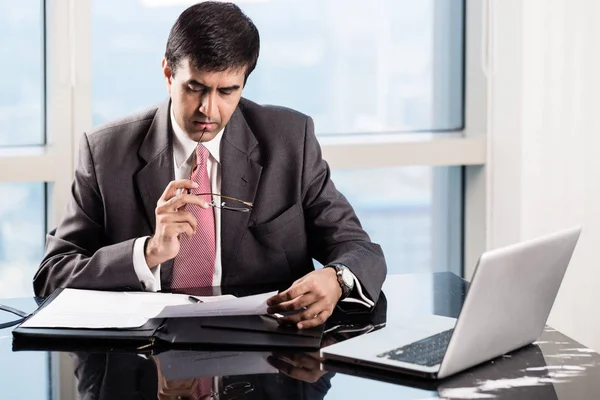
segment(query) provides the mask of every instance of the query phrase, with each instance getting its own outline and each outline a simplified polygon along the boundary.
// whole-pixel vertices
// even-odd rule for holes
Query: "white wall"
[[[489,101],[488,217],[488,247],[493,248],[577,224],[583,224],[583,232],[550,317],[549,324],[586,345],[600,351],[600,244],[600,56],[600,0],[491,0],[492,5],[490,58]]]

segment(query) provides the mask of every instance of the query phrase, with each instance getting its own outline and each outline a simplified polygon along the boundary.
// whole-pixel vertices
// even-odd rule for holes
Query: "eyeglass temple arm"
[[[240,202],[241,203],[247,206],[252,207],[253,207],[253,203],[245,201],[240,200],[236,198],[219,194],[209,193],[199,193],[198,196],[205,195],[212,195],[219,196],[222,198]]]

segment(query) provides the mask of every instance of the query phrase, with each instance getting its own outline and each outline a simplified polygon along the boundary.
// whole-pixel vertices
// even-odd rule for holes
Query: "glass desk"
[[[600,355],[557,331],[548,327],[534,344],[439,382],[418,380],[404,376],[354,368],[345,364],[321,363],[317,353],[298,353],[231,351],[208,352],[192,351],[168,351],[156,354],[139,354],[114,351],[102,352],[91,349],[77,352],[12,351],[11,327],[0,330],[0,398],[55,399],[175,399],[212,398],[201,394],[215,392],[213,398],[228,399],[360,399],[383,398],[418,399],[572,399],[600,397]],[[351,328],[366,328],[425,314],[434,314],[457,317],[464,299],[467,283],[451,273],[389,275],[384,286],[382,299],[373,314],[366,316],[336,316],[341,324],[352,324]],[[0,303],[27,311],[35,310],[36,304],[32,299],[1,299]],[[325,335],[323,345],[357,334],[337,331]],[[12,317],[0,312],[0,324]]]

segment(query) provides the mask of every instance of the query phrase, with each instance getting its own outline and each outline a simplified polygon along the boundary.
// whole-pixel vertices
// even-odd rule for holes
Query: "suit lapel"
[[[148,132],[138,151],[139,157],[145,161],[146,165],[134,175],[134,179],[150,230],[153,234],[156,228],[155,209],[159,198],[170,181],[174,180],[174,165],[172,145],[172,131],[169,114],[170,101],[166,100],[159,106]],[[161,282],[163,286],[169,286],[172,270],[172,259],[161,266]]]
[[[258,162],[260,158],[258,143],[238,106],[225,130],[221,144],[221,159],[222,175],[221,190],[222,194],[240,199],[245,201],[254,202],[255,197],[260,178],[262,167]],[[245,213],[222,210],[221,215],[221,236],[222,282],[225,283],[228,272],[228,266],[232,264],[236,257],[242,235],[247,229],[251,213]]]
[[[165,101],[159,107],[147,134],[138,151],[138,155],[147,163],[141,170],[136,173],[134,178],[142,201],[147,219],[152,232],[156,229],[155,210],[157,202],[169,182],[174,179],[174,172],[171,130],[169,116],[169,101]]]

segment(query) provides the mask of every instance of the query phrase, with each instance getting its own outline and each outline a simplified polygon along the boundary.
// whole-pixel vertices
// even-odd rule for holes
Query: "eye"
[[[187,86],[188,90],[195,92],[199,92],[203,90],[203,88],[199,86],[191,85],[189,85]]]
[[[231,95],[233,91],[233,89],[219,89],[219,92],[223,95]]]

